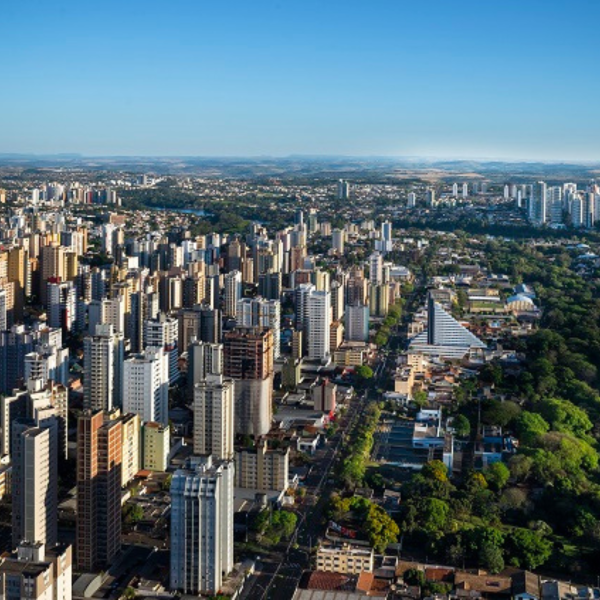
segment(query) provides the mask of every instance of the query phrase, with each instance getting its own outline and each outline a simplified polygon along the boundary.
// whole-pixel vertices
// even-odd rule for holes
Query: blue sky
[[[277,0],[144,0],[99,1],[7,0],[2,9],[0,40],[0,152],[171,155],[269,155],[312,154],[524,158],[586,160],[600,160],[600,46],[597,33],[600,5],[596,0]]]

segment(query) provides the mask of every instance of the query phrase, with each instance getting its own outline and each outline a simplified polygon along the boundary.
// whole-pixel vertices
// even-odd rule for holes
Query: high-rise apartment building
[[[122,451],[122,424],[117,420],[106,420],[103,412],[85,411],[78,421],[77,434],[77,516],[76,539],[76,562],[80,570],[91,571],[105,567],[111,563],[121,549],[121,473]]]
[[[170,450],[170,427],[162,425],[158,423],[151,422],[143,424],[142,433],[143,445],[142,462],[142,468],[151,471],[163,472],[167,469]]]
[[[209,456],[189,458],[186,468],[178,470],[173,477],[171,485],[171,551],[170,578],[171,588],[187,594],[200,594],[216,595],[221,589],[223,578],[233,569],[233,521],[234,463],[230,461],[218,461]]]
[[[177,318],[168,317],[164,313],[160,313],[156,319],[149,319],[144,322],[144,347],[162,347],[169,356],[169,384],[172,385],[179,379],[178,356],[178,322]]]
[[[328,358],[330,354],[330,326],[332,321],[331,316],[331,302],[330,293],[326,291],[314,291],[307,297],[308,327],[308,357],[312,360],[324,360]]]
[[[350,193],[350,186],[348,182],[344,180],[340,179],[337,184],[337,191],[336,196],[338,200],[348,200]]]
[[[280,358],[280,335],[281,305],[279,300],[266,300],[259,297],[257,298],[243,298],[238,301],[236,315],[236,325],[239,327],[258,327],[271,329],[273,333],[273,343],[274,359]]]
[[[22,541],[39,542],[51,546],[57,543],[57,503],[58,481],[57,465],[58,451],[58,424],[55,417],[36,423],[35,419],[18,419],[12,423],[12,442],[11,457],[13,465],[12,478],[12,535],[14,548]]]
[[[207,374],[205,379],[195,385],[194,396],[194,454],[211,455],[217,459],[230,460],[234,458],[234,406],[235,398],[234,394],[235,384],[234,380],[230,378],[225,378],[220,374]]]
[[[256,328],[235,328],[224,335],[224,362],[223,375],[235,379],[235,433],[259,436],[267,433],[270,429],[272,417],[273,351],[273,332],[269,329],[254,327]]]
[[[244,449],[236,453],[235,457],[236,467],[235,471],[236,477],[236,487],[247,488],[263,492],[276,490],[280,492],[289,488],[289,448],[269,449],[264,439],[257,442],[256,447]]]
[[[542,225],[549,221],[548,204],[548,192],[546,182],[539,181],[532,185],[532,194],[529,200],[529,207],[528,212],[530,221],[537,225]]]
[[[48,324],[52,327],[61,329],[66,332],[71,332],[75,329],[76,321],[76,290],[72,281],[62,282],[50,278],[47,283]]]
[[[179,337],[178,342],[181,352],[184,352],[194,340],[213,343],[219,343],[221,338],[221,311],[206,304],[197,305],[192,309],[179,311],[178,318]]]
[[[383,283],[383,259],[381,253],[375,251],[369,258],[369,281],[371,285],[378,285]]]
[[[242,275],[240,271],[234,270],[227,274],[224,279],[224,315],[230,317],[235,318],[237,313],[237,305],[242,295]]]
[[[189,398],[193,399],[195,385],[205,379],[208,374],[221,374],[223,371],[223,345],[198,341],[194,341],[188,346],[187,375],[187,393]]]
[[[122,386],[122,370],[124,349],[123,336],[115,333],[112,325],[108,324],[96,325],[95,335],[84,338],[84,397],[83,404],[85,409],[110,411],[115,406],[120,405]]]
[[[345,339],[348,341],[360,341],[367,342],[369,337],[369,307],[365,305],[351,305],[346,307],[345,316]]]
[[[336,254],[343,255],[344,251],[345,234],[344,230],[334,229],[332,232],[332,249]]]
[[[162,347],[155,347],[147,346],[143,354],[131,356],[123,362],[123,408],[124,412],[134,413],[140,416],[141,420],[145,422],[155,421],[164,425],[168,424],[169,356]]]

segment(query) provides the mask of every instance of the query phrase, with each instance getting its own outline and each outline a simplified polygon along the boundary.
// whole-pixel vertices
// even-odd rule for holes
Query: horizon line
[[[523,157],[519,158],[459,155],[380,155],[376,154],[364,155],[294,153],[282,154],[138,154],[89,154],[77,152],[60,152],[46,153],[24,152],[0,152],[0,159],[12,158],[43,159],[41,158],[102,160],[111,159],[159,159],[163,160],[192,159],[217,160],[284,160],[288,159],[355,160],[419,161],[427,161],[436,162],[445,161],[462,162],[466,161],[481,162],[522,163],[560,164],[569,164],[579,166],[600,165],[600,159],[532,158]]]

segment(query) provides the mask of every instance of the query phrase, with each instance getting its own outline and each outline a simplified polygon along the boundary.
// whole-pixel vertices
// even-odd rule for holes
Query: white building
[[[147,347],[142,355],[135,355],[124,361],[123,396],[123,410],[127,413],[133,413],[139,415],[143,422],[156,422],[166,426],[168,421],[169,357],[162,347]]]
[[[68,348],[60,348],[46,344],[39,345],[37,350],[26,355],[24,359],[24,377],[25,381],[32,379],[41,379],[45,382],[52,380],[65,386],[68,384],[69,372],[69,352]]]
[[[208,374],[204,380],[195,385],[194,396],[194,453],[201,455],[212,455],[218,459],[229,460],[234,458],[234,406],[235,398],[234,394],[235,384],[234,380],[230,378],[225,378],[220,374]]]
[[[308,355],[311,360],[326,360],[330,355],[330,326],[332,321],[331,316],[332,311],[330,293],[326,291],[314,291],[307,297],[308,329]]]
[[[85,409],[110,411],[115,406],[120,403],[122,387],[122,370],[124,347],[122,335],[117,335],[110,324],[96,325],[95,335],[84,338],[84,397],[83,404]]]
[[[302,283],[295,288],[295,318],[296,322],[295,325],[297,330],[306,330],[308,326],[308,296],[317,290],[313,283]]]
[[[461,359],[471,351],[481,351],[485,349],[486,345],[442,308],[443,307],[430,296],[428,302],[428,317],[427,330],[417,335],[411,342],[409,348],[411,352],[419,352],[426,355],[434,355],[450,359]]]
[[[179,379],[178,356],[178,332],[179,326],[177,318],[167,317],[164,313],[160,313],[157,318],[144,320],[144,347],[162,347],[169,356],[169,382],[171,386]]]
[[[242,275],[240,271],[234,270],[227,274],[224,279],[224,315],[235,318],[237,309],[237,304],[241,297],[242,293]]]
[[[186,594],[203,594],[216,595],[221,589],[224,575],[230,573],[233,567],[234,463],[230,461],[216,461],[209,457],[190,457],[185,469],[180,469],[174,474],[171,485],[171,548],[170,581],[171,589],[181,591]]]

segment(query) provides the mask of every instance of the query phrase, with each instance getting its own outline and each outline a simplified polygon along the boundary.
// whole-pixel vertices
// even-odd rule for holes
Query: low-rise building
[[[370,548],[358,547],[345,543],[341,545],[324,545],[320,546],[317,552],[317,569],[320,571],[327,571],[346,574],[358,574],[364,571],[369,572],[373,572],[374,562],[374,551]]]
[[[334,361],[339,367],[361,366],[367,361],[370,351],[369,344],[358,341],[346,341],[336,350],[334,352]]]
[[[412,367],[405,367],[396,372],[394,379],[394,392],[411,397],[415,379],[415,374]]]

